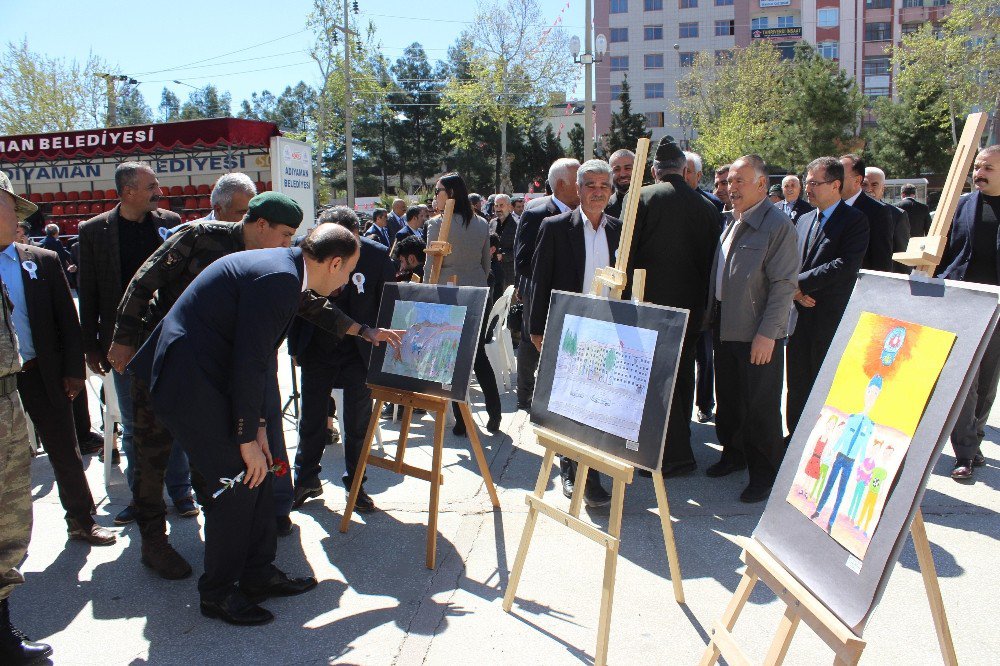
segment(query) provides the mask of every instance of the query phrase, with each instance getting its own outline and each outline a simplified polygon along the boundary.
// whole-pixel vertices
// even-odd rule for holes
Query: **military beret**
[[[273,224],[282,224],[293,228],[298,228],[303,218],[303,212],[299,204],[286,195],[277,192],[269,191],[257,195],[250,200],[248,208],[248,220],[264,219]]]
[[[666,134],[658,143],[655,153],[654,160],[658,162],[669,162],[684,159],[685,155],[672,136]]]

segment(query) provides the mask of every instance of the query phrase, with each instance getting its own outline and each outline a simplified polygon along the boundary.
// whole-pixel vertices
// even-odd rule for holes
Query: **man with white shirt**
[[[781,188],[783,196],[783,200],[778,204],[778,208],[788,216],[793,222],[797,221],[798,217],[807,213],[813,209],[811,205],[800,198],[802,190],[801,182],[797,176],[793,175],[787,175],[782,179]]]
[[[552,290],[558,290],[581,293],[590,292],[597,269],[611,265],[620,241],[621,221],[604,213],[612,191],[612,172],[609,164],[601,160],[589,160],[579,167],[576,177],[580,205],[573,210],[545,219],[539,230],[538,240],[533,259],[531,300],[532,304],[529,321],[530,342],[540,353]],[[601,486],[598,473],[591,471],[586,482],[584,499],[587,505],[593,507],[607,505],[611,498]],[[563,458],[561,462],[561,475],[564,495],[572,497],[576,467],[572,460]]]

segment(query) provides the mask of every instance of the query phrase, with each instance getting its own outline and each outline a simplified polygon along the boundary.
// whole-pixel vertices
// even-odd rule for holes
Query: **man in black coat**
[[[630,187],[635,158],[635,154],[630,150],[624,148],[615,151],[608,160],[612,170],[614,182],[614,189],[605,211],[609,216],[620,219],[625,198]]]
[[[889,272],[893,270],[892,257],[894,245],[894,223],[887,206],[871,198],[862,191],[862,185],[865,175],[866,166],[861,157],[855,154],[849,154],[839,157],[844,169],[844,178],[841,196],[846,203],[862,212],[868,220],[870,233],[868,246],[861,268]]]
[[[192,463],[215,493],[205,513],[205,572],[198,581],[202,614],[234,624],[264,624],[274,616],[256,603],[269,597],[299,594],[317,586],[314,577],[292,579],[275,567],[276,532],[270,474],[273,462],[266,435],[266,386],[275,380],[273,358],[299,308],[305,289],[327,294],[344,285],[358,260],[358,242],[354,235],[339,225],[318,225],[297,247],[238,252],[215,261],[188,286],[127,367],[149,385],[155,412],[183,445]]]
[[[893,232],[893,252],[901,252],[906,251],[911,233],[908,216],[905,211],[884,201],[886,175],[881,168],[868,166],[865,171],[865,177],[862,184],[863,191],[873,199],[884,204],[892,220]],[[893,261],[892,266],[894,272],[907,274],[911,272],[911,267]]]
[[[812,206],[800,198],[802,188],[801,183],[798,177],[794,175],[787,175],[782,179],[781,188],[784,199],[775,205],[786,214],[793,223],[801,216],[814,209]]]
[[[540,226],[546,218],[570,211],[580,203],[576,182],[576,173],[580,165],[576,159],[562,158],[551,164],[548,175],[548,183],[554,194],[532,201],[521,217],[517,229],[514,248],[515,256],[515,277],[516,293],[524,304],[522,332],[522,344],[518,345],[517,372],[517,409],[529,409],[533,395],[536,371],[539,357],[538,350],[531,344],[523,344],[530,341],[529,327],[531,303],[533,260],[537,244],[537,237]]]
[[[298,316],[289,330],[288,349],[301,368],[301,413],[299,423],[299,444],[295,458],[295,487],[292,508],[300,508],[309,498],[321,496],[320,462],[328,440],[326,421],[331,393],[334,388],[343,389],[343,404],[339,406],[344,419],[345,472],[342,479],[346,488],[350,490],[372,410],[371,392],[365,382],[372,345],[362,337],[339,338]],[[364,326],[375,327],[384,284],[395,280],[395,267],[386,248],[374,240],[361,238],[359,260],[346,285],[328,297],[339,309]],[[320,214],[319,223],[336,223],[357,235],[360,223],[353,210],[339,205]],[[363,513],[376,510],[375,504],[362,485],[355,509]]]
[[[656,148],[652,170],[656,183],[643,187],[640,195],[628,270],[630,276],[635,269],[645,269],[647,273],[644,300],[655,304],[688,309],[690,313],[679,364],[667,430],[662,472],[667,477],[689,473],[696,468],[690,440],[690,423],[693,407],[695,384],[695,354],[705,312],[712,264],[721,233],[720,213],[708,199],[685,182],[684,173],[689,161],[671,137],[665,136]]]
[[[904,184],[901,189],[902,200],[899,202],[898,207],[906,212],[909,220],[911,237],[923,237],[927,235],[932,221],[929,207],[916,199],[917,189],[915,185],[909,184]]]
[[[794,432],[824,358],[828,350],[854,287],[869,240],[868,219],[840,199],[845,167],[835,157],[822,157],[811,162],[807,168],[807,197],[816,208],[800,217],[796,223],[799,253],[803,263],[798,278],[798,290],[794,295],[796,320],[787,347],[787,373],[786,424],[790,435]]]
[[[552,291],[557,290],[589,294],[597,270],[612,265],[620,243],[621,221],[604,213],[612,191],[612,171],[608,164],[600,160],[590,160],[581,165],[577,173],[580,206],[572,211],[548,218],[542,223],[534,259],[530,319],[529,324],[530,342],[540,353],[542,344]],[[610,497],[600,484],[599,475],[591,469],[586,481],[584,499],[588,506],[595,507],[608,505]],[[567,458],[561,458],[561,478],[565,497],[572,497],[575,482],[576,464]]]

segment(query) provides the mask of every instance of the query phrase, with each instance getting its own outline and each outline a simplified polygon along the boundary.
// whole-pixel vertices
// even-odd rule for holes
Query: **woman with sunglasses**
[[[487,287],[491,267],[488,222],[475,213],[469,201],[467,187],[462,177],[456,173],[445,174],[436,184],[434,191],[434,209],[442,212],[448,199],[453,199],[455,204],[448,240],[452,247],[452,253],[444,257],[438,283],[445,284],[454,275],[459,286]],[[477,352],[473,369],[484,395],[488,417],[487,430],[492,433],[499,432],[501,417],[501,404],[495,375],[484,349],[486,328],[485,323],[481,328]],[[439,215],[428,222],[427,240],[428,245],[438,239],[442,219]],[[454,435],[465,436],[466,429],[457,404],[452,403],[457,422],[453,430]],[[425,275],[429,277],[430,272],[425,269]]]

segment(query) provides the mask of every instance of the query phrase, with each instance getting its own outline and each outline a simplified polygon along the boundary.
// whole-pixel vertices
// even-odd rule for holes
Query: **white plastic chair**
[[[495,302],[484,324],[488,330],[492,322],[497,321],[493,326],[492,338],[485,343],[484,347],[488,358],[496,376],[497,388],[505,393],[513,387],[512,377],[513,369],[512,361],[513,357],[513,351],[506,320],[514,288],[511,284]],[[508,344],[510,348],[508,353]]]
[[[101,391],[99,387],[103,387],[104,399],[104,407],[102,415],[102,424],[104,435],[104,480],[106,489],[110,490],[111,480],[113,451],[115,447],[115,425],[121,422],[121,415],[112,374],[109,370],[103,377],[93,374],[88,367],[87,372],[87,384],[99,404],[101,400]],[[90,380],[96,378],[100,379],[97,389]]]

